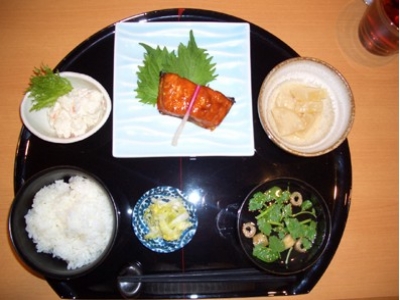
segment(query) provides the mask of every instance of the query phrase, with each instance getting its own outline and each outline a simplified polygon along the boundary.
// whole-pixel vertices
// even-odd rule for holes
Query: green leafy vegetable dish
[[[212,81],[218,76],[215,73],[215,63],[212,62],[213,57],[209,55],[206,50],[198,47],[192,30],[189,31],[189,40],[187,45],[181,44],[178,45],[177,52],[168,50],[167,48],[158,46],[155,48],[143,43],[139,43],[146,51],[144,57],[143,64],[138,67],[137,76],[137,87],[135,91],[140,102],[147,104],[155,105],[157,100],[160,72],[174,73],[199,85],[206,85]]]
[[[287,273],[299,271],[312,264],[322,252],[328,238],[330,229],[330,218],[329,211],[322,197],[310,187],[289,181],[285,184],[281,182],[269,184],[266,188],[258,188],[247,198],[242,207],[239,227],[242,245],[249,256],[264,268],[276,273]]]

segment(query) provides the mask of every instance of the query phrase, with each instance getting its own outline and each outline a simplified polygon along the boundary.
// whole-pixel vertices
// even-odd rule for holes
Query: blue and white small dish
[[[191,241],[196,232],[198,224],[196,213],[196,208],[194,204],[188,201],[183,192],[176,188],[168,186],[159,186],[152,189],[143,194],[134,207],[132,215],[132,226],[135,234],[144,246],[155,252],[162,253],[170,253],[182,248]],[[192,226],[185,230],[182,234],[179,240],[173,241],[167,241],[161,238],[151,239],[145,239],[144,236],[149,232],[149,228],[144,219],[144,212],[149,207],[152,202],[152,199],[159,199],[167,201],[172,198],[181,198],[185,207],[189,214],[189,220],[192,224]]]

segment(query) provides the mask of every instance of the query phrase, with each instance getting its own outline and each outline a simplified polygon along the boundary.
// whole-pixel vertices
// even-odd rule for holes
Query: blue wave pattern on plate
[[[159,186],[148,191],[139,199],[134,208],[132,216],[132,226],[135,234],[144,246],[145,246],[151,250],[160,253],[169,253],[184,247],[186,245],[191,241],[196,232],[198,224],[196,213],[196,208],[194,204],[188,201],[183,192],[173,187],[167,186]],[[179,198],[183,199],[183,203],[190,216],[189,220],[193,224],[191,227],[184,231],[180,239],[176,241],[167,241],[161,238],[148,240],[143,237],[150,231],[143,217],[145,209],[152,203],[152,199],[165,199],[167,202],[170,197],[175,198]]]
[[[115,36],[113,129],[113,157],[152,157],[175,156],[252,156],[254,152],[250,52],[249,23],[193,22],[157,22],[153,23],[117,23]],[[154,47],[166,47],[169,51],[176,50],[180,43],[187,45],[190,30],[192,30],[198,47],[206,49],[216,64],[217,78],[208,85],[212,88],[219,91],[229,97],[235,97],[235,103],[222,123],[213,131],[204,129],[190,122],[185,125],[177,146],[172,146],[171,142],[175,132],[182,119],[160,114],[155,106],[140,103],[136,96],[138,66],[142,65],[145,51],[139,43],[144,43]]]

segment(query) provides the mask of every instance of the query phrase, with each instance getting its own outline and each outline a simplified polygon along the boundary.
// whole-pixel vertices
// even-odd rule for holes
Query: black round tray
[[[166,280],[162,282],[144,283],[134,296],[142,298],[188,298],[192,297],[205,298],[238,297],[276,295],[293,295],[307,293],[314,287],[328,266],[338,246],[344,230],[350,205],[351,181],[351,159],[347,140],[334,151],[322,156],[311,158],[293,156],[276,147],[268,138],[260,124],[257,111],[257,98],[263,79],[275,65],[298,54],[272,34],[250,23],[251,37],[251,56],[255,154],[250,157],[215,157],[123,158],[113,158],[112,153],[112,116],[98,133],[84,141],[66,145],[47,143],[35,137],[24,126],[21,132],[15,160],[14,189],[16,193],[26,180],[40,170],[57,165],[69,165],[81,167],[95,174],[106,183],[117,204],[120,216],[120,230],[110,257],[97,269],[81,278],[66,281],[46,280],[61,298],[123,298],[118,288],[117,277],[126,266],[140,264],[144,274],[183,273],[217,271],[237,273],[241,280],[212,280],[204,278],[194,281],[176,280]],[[332,233],[326,252],[313,267],[305,272],[290,276],[277,276],[264,274],[261,280],[239,272],[256,268],[242,252],[237,236],[235,224],[237,210],[246,196],[254,187],[267,180],[280,177],[295,177],[313,185],[326,200],[332,215]],[[197,206],[199,223],[198,231],[192,241],[183,249],[172,253],[164,254],[153,252],[142,245],[133,232],[131,224],[131,214],[136,201],[147,191],[157,186],[173,186],[187,193],[193,190],[200,192],[202,200]],[[109,93],[113,93],[114,24],[95,34],[78,46],[61,61],[56,68],[61,71],[74,71],[88,74],[102,83]],[[221,13],[196,9],[168,9],[146,13],[127,18],[124,22],[194,21],[209,22],[246,22],[241,19]]]

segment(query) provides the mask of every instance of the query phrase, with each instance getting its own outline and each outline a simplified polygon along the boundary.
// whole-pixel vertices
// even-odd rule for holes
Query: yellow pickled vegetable
[[[144,212],[144,219],[150,230],[144,237],[146,239],[152,239],[161,238],[167,241],[172,241],[179,240],[183,232],[187,229],[192,226],[189,214],[183,203],[182,198],[170,198],[168,199],[152,199],[152,202]]]

